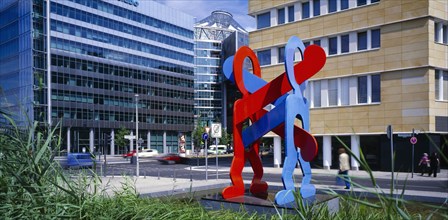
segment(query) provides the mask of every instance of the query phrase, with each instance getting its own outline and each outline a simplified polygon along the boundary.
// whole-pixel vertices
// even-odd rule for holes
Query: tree
[[[205,128],[199,125],[201,124],[199,120],[198,121],[195,127],[195,128],[192,133],[193,142],[195,147],[196,152],[197,151],[202,148],[201,147],[203,144],[202,135],[205,131]]]
[[[121,127],[116,134],[114,138],[114,142],[120,152],[120,149],[125,149],[126,152],[128,150],[127,147],[129,144],[129,140],[125,139],[124,136],[130,134],[130,131],[127,129],[123,127]]]

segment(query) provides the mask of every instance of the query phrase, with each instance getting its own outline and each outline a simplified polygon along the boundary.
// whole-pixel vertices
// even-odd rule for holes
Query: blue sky
[[[173,8],[180,10],[197,18],[197,21],[201,20],[206,17],[210,15],[212,11],[217,10],[223,10],[229,12],[233,15],[234,20],[236,21],[248,31],[255,30],[255,19],[247,14],[248,12],[248,0],[156,0],[156,1],[166,5]]]

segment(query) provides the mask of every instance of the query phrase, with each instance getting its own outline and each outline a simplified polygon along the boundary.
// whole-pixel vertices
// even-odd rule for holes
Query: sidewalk
[[[122,183],[130,180],[135,187],[137,192],[142,196],[154,197],[167,196],[210,190],[219,190],[231,184],[230,178],[223,178],[229,176],[223,174],[220,179],[209,178],[209,180],[195,180],[175,178],[142,177],[103,177],[103,186],[107,186],[107,192],[111,193],[122,188]],[[448,191],[442,192],[427,191],[405,190],[405,199],[417,201],[443,203],[448,197]],[[390,189],[360,188],[355,186],[349,191],[343,190],[341,186],[333,185],[322,185],[318,183],[314,183],[318,193],[323,193],[326,191],[332,191],[343,194],[348,192],[352,192],[365,195],[377,192],[389,195]],[[437,178],[425,176],[421,176],[416,172],[411,180],[420,181],[445,181],[448,189],[448,170],[441,170]],[[312,171],[315,176],[321,175],[332,176],[336,176],[338,170],[333,170],[313,169]],[[354,178],[370,178],[368,174],[364,171],[350,171],[348,174]],[[392,174],[389,172],[384,172],[374,171],[373,174],[376,179],[390,179]],[[270,190],[275,191],[281,190],[283,186],[281,180],[277,182],[268,182]],[[411,173],[406,173],[394,172],[395,179],[402,180],[411,179]],[[264,174],[281,174],[282,168],[274,168],[264,167]],[[243,172],[252,173],[251,167],[245,167]],[[300,169],[296,169],[295,175],[301,175]],[[399,195],[403,192],[397,189],[394,193]],[[245,184],[250,184],[250,180],[245,180]],[[193,170],[201,170],[202,167],[197,167]],[[228,170],[228,168],[220,168],[220,170]],[[296,183],[296,187],[300,187],[300,183]]]

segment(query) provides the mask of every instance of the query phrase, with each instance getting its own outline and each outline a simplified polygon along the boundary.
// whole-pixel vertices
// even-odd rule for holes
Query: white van
[[[225,154],[227,150],[227,146],[225,145],[215,145],[211,145],[208,150],[207,153],[210,154]],[[216,150],[216,146],[217,146],[217,153]]]

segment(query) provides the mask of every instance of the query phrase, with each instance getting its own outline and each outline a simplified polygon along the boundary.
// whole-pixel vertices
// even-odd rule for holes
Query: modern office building
[[[195,120],[198,120],[204,126],[211,122],[221,122],[225,129],[227,126],[227,87],[232,85],[223,82],[222,68],[222,64],[227,57],[233,55],[237,48],[248,44],[248,32],[235,21],[230,13],[218,10],[219,11],[213,11],[211,15],[201,20],[195,24],[195,57],[194,108]]]
[[[321,45],[327,55],[327,61],[324,69],[310,79],[305,94],[310,103],[310,132],[315,135],[319,145],[319,153],[312,165],[325,168],[338,168],[337,150],[344,142],[356,155],[362,150],[369,165],[375,170],[391,170],[391,143],[386,134],[387,125],[392,125],[396,170],[411,171],[412,164],[416,166],[422,154],[437,151],[436,147],[443,150],[444,154],[448,156],[448,43],[448,0],[312,0],[290,1],[249,0],[249,14],[256,18],[257,30],[249,33],[250,47],[256,52],[262,68],[262,77],[270,81],[284,71],[284,47],[290,36],[298,36],[306,45],[313,44]],[[417,142],[414,147],[409,141],[413,130],[416,131]],[[358,169],[360,165],[352,157],[351,164],[353,169]],[[442,166],[448,165],[442,159]],[[413,148],[415,155],[412,159]]]
[[[135,135],[137,105],[138,107],[139,136],[144,142],[142,146],[156,149],[160,152],[177,152],[181,138],[185,134],[187,146],[191,142],[188,134],[193,130],[194,34],[194,17],[152,1],[121,0],[2,0],[0,6],[0,78],[1,108],[16,112],[24,112],[26,116],[16,118],[20,120],[35,120],[47,125],[55,126],[60,123],[64,141],[63,148],[69,152],[79,152],[84,148],[96,153],[103,142],[105,134],[112,136],[112,141],[103,149],[108,155],[120,154],[134,148],[131,142],[128,147],[118,149],[114,143],[116,133],[123,127]]]

